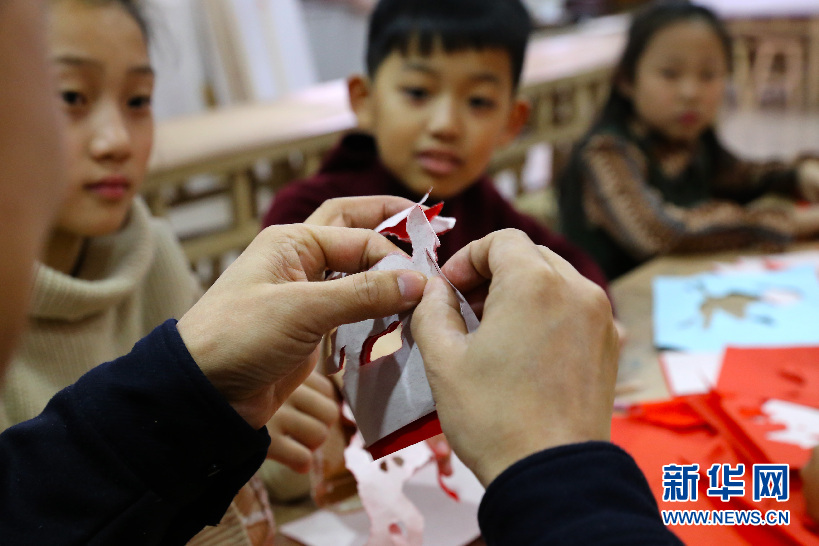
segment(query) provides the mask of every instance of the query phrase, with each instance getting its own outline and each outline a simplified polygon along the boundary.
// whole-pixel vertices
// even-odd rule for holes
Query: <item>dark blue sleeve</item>
[[[201,373],[182,342],[174,321],[167,321],[139,342],[128,355],[94,369],[52,399],[40,416],[4,431],[0,440],[0,544],[183,544],[207,524],[217,524],[237,491],[247,482],[264,460],[269,440],[266,429],[254,430],[231,407]]]
[[[479,523],[487,545],[534,545],[549,544],[572,545],[631,545],[635,544],[678,545],[682,542],[663,525],[656,502],[643,474],[628,454],[612,444],[603,442],[591,442],[558,447],[535,454],[512,465],[489,485],[479,510]]]

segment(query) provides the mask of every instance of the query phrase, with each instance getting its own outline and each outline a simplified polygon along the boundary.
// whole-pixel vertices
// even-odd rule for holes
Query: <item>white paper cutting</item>
[[[340,326],[333,335],[333,353],[327,366],[330,374],[343,370],[343,394],[351,408],[367,446],[432,413],[435,407],[426,376],[420,352],[412,336],[410,324],[412,312]],[[429,277],[441,275],[435,252],[440,243],[435,232],[422,208],[416,205],[393,218],[403,215],[406,221],[406,232],[412,244],[412,257],[397,253],[390,254],[373,266],[370,270],[387,270],[408,269],[418,271]],[[400,325],[402,345],[395,353],[370,361],[370,351],[377,338]],[[476,329],[479,322],[466,300],[455,290],[461,305],[461,312],[469,331]]]

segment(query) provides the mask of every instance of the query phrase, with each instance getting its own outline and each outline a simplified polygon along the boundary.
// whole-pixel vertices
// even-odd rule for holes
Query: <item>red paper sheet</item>
[[[786,400],[810,406],[819,407],[819,347],[765,348],[738,348],[728,347],[725,352],[723,363],[716,389],[724,393],[739,393],[767,398]]]
[[[790,475],[790,499],[784,502],[768,499],[753,503],[752,496],[751,471],[745,472],[746,494],[742,497],[733,497],[727,503],[716,497],[708,497],[706,493],[709,481],[706,472],[713,463],[735,465],[743,462],[749,470],[763,451],[756,445],[755,438],[733,420],[734,408],[726,410],[721,397],[717,394],[677,398],[666,402],[634,406],[628,415],[615,417],[612,423],[612,441],[622,447],[633,456],[644,473],[661,510],[761,510],[790,510],[791,521],[789,526],[755,526],[745,525],[727,526],[675,525],[670,527],[686,544],[763,544],[767,545],[790,544],[819,544],[819,534],[805,511],[799,475],[793,468]],[[663,501],[662,469],[665,464],[700,464],[697,500],[684,502]]]

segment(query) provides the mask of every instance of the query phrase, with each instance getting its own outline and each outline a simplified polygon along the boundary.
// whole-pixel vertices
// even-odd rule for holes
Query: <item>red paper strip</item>
[[[388,455],[406,447],[425,440],[442,433],[441,425],[436,412],[433,412],[396,431],[381,439],[366,448],[370,452],[374,459],[378,459]]]

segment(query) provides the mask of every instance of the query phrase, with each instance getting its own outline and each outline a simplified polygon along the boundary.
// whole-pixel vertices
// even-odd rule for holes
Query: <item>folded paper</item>
[[[376,457],[383,456],[411,443],[423,440],[440,432],[440,427],[435,416],[435,405],[427,380],[420,352],[411,333],[411,311],[402,314],[340,326],[332,336],[332,354],[327,366],[330,374],[343,370],[343,394],[350,406],[366,445]],[[436,218],[440,207],[424,210],[418,204],[385,221],[377,230],[410,240],[412,247],[412,257],[397,253],[388,255],[372,267],[371,271],[408,269],[420,272],[428,277],[443,276],[437,263],[436,249],[440,245],[435,228],[442,232],[452,228],[455,220]],[[401,347],[392,354],[371,361],[371,351],[378,338],[401,326]],[[455,290],[468,331],[474,331],[480,323],[463,296]],[[427,216],[433,218],[434,228]]]

